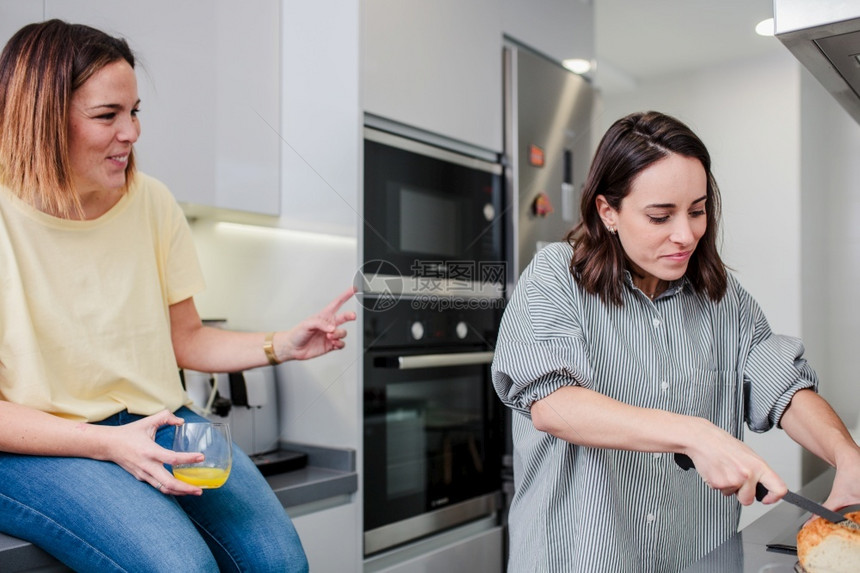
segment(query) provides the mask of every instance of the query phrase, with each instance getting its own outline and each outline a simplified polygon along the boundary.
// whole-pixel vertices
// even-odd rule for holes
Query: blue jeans
[[[225,485],[218,489],[204,491],[202,496],[170,496],[137,479],[114,463],[84,458],[46,457],[0,453],[0,531],[30,541],[77,571],[120,572],[183,572],[248,571],[307,572],[308,563],[295,528],[266,481],[248,457],[234,445],[231,475]],[[171,449],[174,430],[171,425],[158,429],[156,443]],[[98,423],[108,425],[120,425],[142,418],[123,412]],[[187,420],[202,419],[187,408],[181,408],[175,414]]]

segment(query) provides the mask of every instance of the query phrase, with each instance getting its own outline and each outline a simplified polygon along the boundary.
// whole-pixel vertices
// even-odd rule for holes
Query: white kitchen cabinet
[[[366,112],[491,150],[502,151],[502,36],[500,0],[433,0],[365,0],[363,11],[363,103]]]
[[[281,226],[291,229],[356,238],[360,202],[361,144],[361,111],[359,93],[359,3],[352,0],[328,0],[324,2],[289,0],[283,3],[282,26],[282,116],[281,132],[283,136]]]
[[[293,522],[301,540],[312,572],[360,573],[361,569],[360,553],[361,549],[360,545],[358,504],[353,502],[324,509],[319,509],[301,515],[302,507],[289,511],[293,516]]]
[[[137,57],[137,72],[141,102],[142,135],[136,147],[139,169],[163,180],[181,202],[273,215],[280,211],[280,2],[276,0],[251,0],[239,3],[228,0],[153,0],[143,3],[126,0],[45,0],[45,17],[87,24],[126,38]],[[34,0],[30,3],[41,6],[42,2]]]

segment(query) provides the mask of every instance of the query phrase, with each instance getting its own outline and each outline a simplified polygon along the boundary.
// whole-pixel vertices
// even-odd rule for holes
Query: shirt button
[[[649,525],[653,523],[656,519],[656,515],[653,513],[648,513],[648,514],[646,518],[647,522]]]
[[[666,380],[662,380],[660,384],[660,387],[663,392],[666,392],[669,388],[669,384]]]
[[[656,318],[653,318],[652,323],[655,328],[659,327],[661,324],[661,323],[660,319]]]
[[[662,453],[656,452],[653,454],[654,459],[659,459],[662,457]]]

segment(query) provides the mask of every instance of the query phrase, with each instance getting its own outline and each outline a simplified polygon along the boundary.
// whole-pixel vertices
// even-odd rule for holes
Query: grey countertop
[[[796,554],[775,551],[766,546],[775,540],[782,539],[790,540],[810,516],[807,512],[781,500],[772,509],[687,569],[684,573],[794,573],[797,560]],[[829,469],[798,491],[798,493],[821,503],[828,496],[835,473],[834,469]]]
[[[285,508],[289,508],[355,493],[358,488],[358,476],[356,470],[356,456],[354,450],[314,446],[294,443],[283,443],[282,447],[288,450],[304,452],[308,455],[308,465],[303,468],[269,476],[266,479]],[[43,551],[28,542],[0,533],[0,571],[7,573],[37,570],[41,572],[68,571],[64,566]]]

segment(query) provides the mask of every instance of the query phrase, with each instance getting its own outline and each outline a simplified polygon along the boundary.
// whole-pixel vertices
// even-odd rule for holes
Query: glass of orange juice
[[[219,422],[187,422],[175,428],[173,450],[179,452],[199,452],[204,454],[204,460],[198,463],[174,465],[172,469],[174,477],[182,481],[206,489],[221,487],[225,483],[229,476],[232,464],[232,441],[228,424]]]

